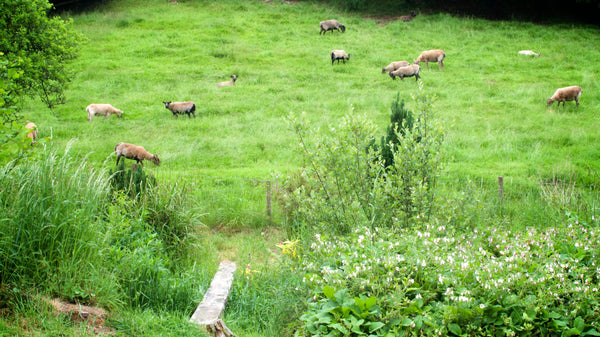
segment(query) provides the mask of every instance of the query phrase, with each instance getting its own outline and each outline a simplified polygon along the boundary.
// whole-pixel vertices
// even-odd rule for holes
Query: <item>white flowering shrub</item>
[[[438,336],[443,335],[482,336],[599,336],[600,308],[600,223],[595,217],[591,224],[583,224],[573,220],[564,226],[541,231],[533,229],[517,233],[502,229],[474,230],[466,235],[440,225],[425,225],[419,229],[394,231],[360,228],[343,237],[316,235],[309,249],[305,250],[300,260],[305,276],[303,282],[312,289],[315,295],[310,310],[303,318],[312,329],[321,331],[313,316],[319,312],[315,306],[326,298],[323,292],[324,287],[331,287],[337,291],[348,289],[347,297],[375,298],[379,311],[377,317],[370,318],[386,324],[372,336]]]

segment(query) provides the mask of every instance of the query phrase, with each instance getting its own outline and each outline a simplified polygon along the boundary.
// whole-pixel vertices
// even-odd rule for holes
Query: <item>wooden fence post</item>
[[[271,187],[271,182],[270,180],[266,182],[266,191],[267,197],[266,195],[267,201],[267,216],[270,221],[271,215],[271,192],[272,194]]]
[[[500,201],[503,201],[503,192],[504,188],[503,183],[503,178],[504,177],[500,176],[498,178],[498,185],[499,187],[498,192],[498,196]]]

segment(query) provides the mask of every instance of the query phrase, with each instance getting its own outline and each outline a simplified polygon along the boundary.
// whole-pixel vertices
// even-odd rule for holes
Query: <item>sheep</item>
[[[343,60],[343,63],[350,58],[350,54],[347,53],[343,50],[332,50],[331,53],[331,57],[332,65],[333,65],[335,60],[337,60],[338,64],[340,59]]]
[[[235,82],[237,78],[237,75],[233,74],[235,75],[231,75],[231,80],[229,81],[219,82],[217,85],[218,88],[223,87],[229,87],[234,86]]]
[[[196,117],[195,114],[196,106],[194,102],[190,101],[182,102],[178,102],[164,101],[163,103],[165,104],[165,108],[170,109],[174,116],[178,117],[178,114],[184,114],[184,113],[188,115],[188,118],[191,118],[190,114],[193,114],[194,118]]]
[[[419,63],[424,61],[425,62],[427,67],[428,67],[428,62],[439,62],[439,68],[443,70],[443,61],[445,58],[445,52],[442,50],[429,50],[427,51],[423,51],[419,56],[419,57],[413,62],[418,65]]]
[[[570,87],[561,88],[557,89],[555,93],[547,101],[547,106],[552,105],[554,101],[558,101],[558,107],[562,101],[564,108],[566,101],[576,101],[576,106],[579,107],[579,98],[582,92],[582,88],[578,86],[568,86]]]
[[[535,53],[534,51],[528,50],[522,50],[518,52],[518,54],[523,55],[531,56],[535,56],[537,57],[541,55],[541,53]]]
[[[401,67],[405,67],[410,65],[410,63],[406,61],[395,61],[397,62],[392,62],[387,66],[382,68],[382,73],[390,72],[395,70]]]
[[[415,80],[417,80],[421,77],[419,76],[420,66],[415,64],[414,64],[405,67],[401,67],[389,73],[390,78],[391,76],[394,81],[396,77],[400,77],[402,81],[404,77],[410,77],[415,76]]]
[[[123,157],[134,160],[140,165],[143,166],[143,160],[146,159],[152,161],[156,165],[160,165],[160,160],[156,154],[152,154],[146,151],[143,146],[138,146],[128,143],[121,142],[115,146],[115,153],[117,157],[116,165],[118,165],[121,157]]]
[[[28,137],[32,140],[31,145],[32,145],[36,142],[38,130],[37,132],[37,125],[32,122],[28,122],[25,126],[25,128],[28,130],[32,130],[25,136]]]
[[[399,17],[400,20],[404,22],[408,22],[412,20],[413,19],[417,16],[417,13],[415,11],[411,11],[411,14],[409,15],[404,15]]]
[[[336,20],[332,19],[333,20],[327,20],[320,22],[319,27],[320,25],[320,35],[322,34],[324,35],[327,31],[331,31],[333,33],[334,30],[341,31],[343,34],[345,31],[345,26]]]
[[[116,114],[120,118],[123,112],[123,111],[115,108],[110,104],[90,104],[85,108],[88,113],[88,120],[90,123],[94,115],[102,116],[106,116],[107,121],[109,119],[111,114]]]

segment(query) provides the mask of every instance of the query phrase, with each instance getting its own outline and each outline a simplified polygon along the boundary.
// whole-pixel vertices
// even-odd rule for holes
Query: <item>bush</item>
[[[309,130],[305,122],[290,115],[291,127],[297,135],[306,164],[300,173],[290,176],[284,184],[286,187],[279,198],[288,212],[292,231],[319,229],[344,233],[365,224],[384,226],[407,226],[410,220],[430,215],[433,207],[433,189],[440,171],[442,162],[441,147],[444,136],[442,128],[433,121],[432,111],[433,107],[432,98],[425,94],[421,83],[418,95],[413,97],[418,109],[412,122],[409,113],[405,122],[398,126],[394,121],[389,129],[390,142],[383,144],[382,149],[374,149],[372,145],[375,138],[375,128],[372,123],[355,115],[345,117],[338,128],[331,128],[331,137],[316,138],[314,149],[309,146]],[[382,153],[385,148],[392,152],[391,162],[388,167]],[[397,101],[393,107],[393,118],[397,118],[399,107]]]

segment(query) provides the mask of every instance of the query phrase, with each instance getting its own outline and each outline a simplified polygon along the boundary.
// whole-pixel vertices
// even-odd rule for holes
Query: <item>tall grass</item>
[[[108,188],[105,171],[90,166],[85,160],[79,161],[68,156],[70,146],[66,147],[65,156],[47,152],[45,159],[21,164],[4,166],[0,172],[0,198],[2,205],[0,212],[0,228],[1,234],[0,253],[3,267],[0,271],[0,278],[4,283],[27,287],[34,285],[51,288],[74,297],[84,296],[87,289],[94,287],[87,281],[96,278],[103,274],[101,256],[103,246],[101,233],[106,230],[106,223],[101,220],[108,196]],[[101,269],[89,268],[90,264]]]

